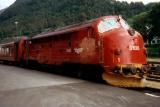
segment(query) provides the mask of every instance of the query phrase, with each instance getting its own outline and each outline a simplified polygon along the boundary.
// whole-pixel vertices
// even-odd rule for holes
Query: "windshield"
[[[120,22],[123,28],[125,29],[129,29],[130,27],[127,22],[122,19],[120,19]]]
[[[98,31],[101,33],[103,33],[110,30],[117,28],[121,27],[120,26],[116,19],[112,18],[108,19],[105,19],[100,22],[98,26]]]

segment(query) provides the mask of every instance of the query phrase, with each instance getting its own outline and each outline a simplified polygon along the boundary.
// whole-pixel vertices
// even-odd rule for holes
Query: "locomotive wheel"
[[[141,88],[145,87],[143,80],[144,79],[132,77],[124,77],[123,75],[119,74],[115,74],[104,72],[102,76],[103,77],[103,81],[104,79],[108,84],[120,87],[136,88]]]

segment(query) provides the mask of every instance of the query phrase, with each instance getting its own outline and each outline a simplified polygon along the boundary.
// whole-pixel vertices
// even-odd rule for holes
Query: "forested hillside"
[[[129,19],[129,20],[132,25],[132,27],[139,31],[143,36],[145,40],[148,40],[149,42],[154,38],[152,37],[156,37],[156,36],[160,38],[160,18],[159,20],[160,16],[160,3],[158,3],[154,5],[149,11],[143,12],[137,15],[136,15]]]
[[[2,14],[3,13],[5,9],[1,9],[3,10],[0,10],[0,14]]]
[[[118,15],[120,14],[126,19],[142,12],[150,10],[151,5],[147,5],[147,6],[140,2],[127,4],[129,3],[125,2],[120,2],[113,0],[60,0],[30,0],[17,0],[14,4],[7,9],[0,16],[0,38],[12,37],[18,35],[26,35],[31,36],[31,35],[45,31],[45,29],[51,29],[60,27],[88,20],[102,16],[107,15]]]

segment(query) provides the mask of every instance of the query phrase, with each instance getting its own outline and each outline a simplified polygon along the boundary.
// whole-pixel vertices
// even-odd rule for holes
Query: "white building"
[[[160,38],[157,36],[155,37],[151,40],[151,44],[153,45],[156,44],[160,44]],[[149,41],[147,40],[146,44],[149,44]]]

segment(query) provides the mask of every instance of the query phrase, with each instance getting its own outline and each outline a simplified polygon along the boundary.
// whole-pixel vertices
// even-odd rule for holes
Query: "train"
[[[83,66],[88,65],[97,66],[102,68],[102,72],[100,72],[101,78],[111,85],[122,87],[126,87],[133,88],[138,87],[143,87],[160,88],[160,83],[156,81],[156,77],[151,82],[148,78],[152,73],[149,72],[149,68],[147,64],[147,52],[144,46],[144,42],[141,34],[136,31],[137,30],[132,29],[122,17],[123,16],[117,15],[119,16],[105,16],[84,22],[60,28],[43,33],[38,34],[30,38],[23,36],[18,40],[16,41],[0,44],[0,59],[2,62],[19,63],[24,63],[26,64],[35,62],[39,64],[51,65],[55,65],[74,64],[78,64]],[[91,70],[89,73],[93,73]]]

